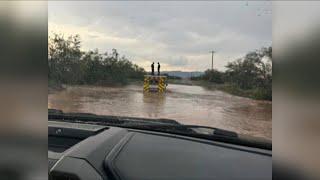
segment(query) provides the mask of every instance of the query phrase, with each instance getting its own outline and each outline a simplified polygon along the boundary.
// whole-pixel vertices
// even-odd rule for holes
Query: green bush
[[[266,89],[262,88],[257,88],[253,90],[252,94],[252,98],[262,100],[272,100],[272,92],[270,92]]]
[[[209,69],[205,71],[204,74],[198,77],[192,77],[191,80],[203,80],[215,83],[220,84],[224,83],[224,79],[223,76],[224,76],[223,72],[221,72],[217,70],[213,69],[214,70],[209,70]]]
[[[264,48],[247,53],[243,58],[234,61],[227,64],[225,72],[221,72],[217,70],[206,70],[203,76],[195,77],[191,78],[191,80],[201,80],[217,84],[225,84],[222,89],[230,93],[238,95],[243,96],[251,97],[257,99],[272,100],[272,64],[271,60],[272,56],[272,47]]]
[[[49,43],[48,47],[49,51],[48,58],[49,72],[48,76],[49,82],[49,86],[59,83],[70,84],[97,84],[101,85],[106,84],[124,84],[128,82],[128,79],[142,79],[145,73],[144,69],[129,61],[125,56],[119,57],[119,54],[116,49],[112,49],[112,53],[108,54],[109,53],[100,54],[97,50],[84,52],[80,50],[81,44],[80,37],[77,35],[65,38],[61,35],[54,34],[54,36],[49,38]]]

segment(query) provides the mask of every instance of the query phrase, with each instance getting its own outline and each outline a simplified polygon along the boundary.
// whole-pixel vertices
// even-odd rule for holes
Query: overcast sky
[[[126,1],[122,2],[101,1],[97,2],[73,1],[69,2],[63,1],[58,2],[48,1],[49,35],[53,32],[60,33],[67,35],[74,34],[79,34],[82,40],[82,49],[86,50],[98,48],[100,52],[110,51],[113,47],[119,51],[120,55],[124,55],[132,61],[148,70],[152,61],[159,62],[162,64],[162,70],[201,71],[205,70],[211,67],[211,55],[208,51],[215,50],[214,61],[214,67],[220,70],[224,70],[224,66],[230,61],[243,56],[249,51],[265,46],[270,46],[272,42],[272,6],[270,1],[255,2],[249,1],[240,1],[230,2],[226,1],[210,2],[149,2],[145,1],[135,2]]]

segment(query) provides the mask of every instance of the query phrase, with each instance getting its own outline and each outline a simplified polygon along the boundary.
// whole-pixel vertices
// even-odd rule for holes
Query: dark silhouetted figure
[[[160,76],[160,63],[158,61],[158,76]]]
[[[151,65],[151,75],[154,75],[154,61]]]

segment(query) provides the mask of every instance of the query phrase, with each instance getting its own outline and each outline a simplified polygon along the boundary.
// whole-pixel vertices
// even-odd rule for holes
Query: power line
[[[212,61],[211,68],[213,71],[213,56],[215,52],[215,51],[214,52],[213,50],[209,52],[212,53]]]

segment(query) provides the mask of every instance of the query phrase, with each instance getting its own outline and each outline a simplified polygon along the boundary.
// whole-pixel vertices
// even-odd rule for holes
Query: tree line
[[[81,41],[79,35],[72,35],[66,38],[62,35],[58,34],[54,34],[50,36],[48,41],[48,73],[49,85],[66,84],[97,84],[101,85],[106,84],[116,84],[118,83],[123,84],[127,83],[131,79],[142,79],[145,73],[146,73],[144,69],[133,63],[124,56],[120,56],[117,50],[113,48],[111,52],[99,53],[98,49],[86,51],[81,51]]]
[[[201,80],[217,84],[225,84],[228,91],[238,91],[234,94],[247,94],[252,97],[257,99],[261,99],[272,100],[272,46],[268,47],[264,47],[260,49],[247,53],[245,56],[227,64],[225,72],[219,71],[215,69],[211,70],[211,69],[206,70],[204,74],[198,77],[192,77],[191,80]]]
[[[66,38],[62,35],[58,34],[54,34],[49,37],[48,48],[48,72],[49,86],[55,86],[63,84],[93,84],[98,85],[121,84],[125,84],[133,79],[142,80],[146,72],[143,68],[131,62],[124,56],[120,56],[116,49],[112,49],[111,52],[100,53],[97,49],[86,51],[81,50],[81,41],[79,35],[72,35]],[[233,94],[249,96],[258,99],[272,100],[272,47],[263,47],[263,48],[247,53],[244,57],[228,63],[224,72],[213,69],[206,70],[203,75],[196,77],[192,77],[191,80],[205,82],[208,84],[221,85],[222,89]],[[169,79],[182,79],[178,77],[169,77]]]

